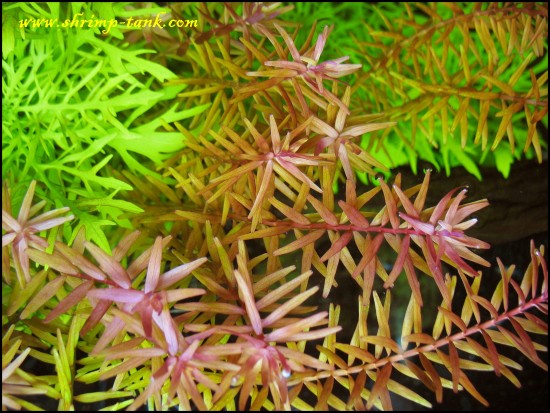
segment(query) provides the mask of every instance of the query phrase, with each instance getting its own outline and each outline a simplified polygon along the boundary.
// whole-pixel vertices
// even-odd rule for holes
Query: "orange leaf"
[[[397,214],[397,206],[396,201],[388,186],[383,179],[379,179],[380,185],[382,188],[385,200],[387,211],[389,218],[391,224],[394,229],[398,228],[400,224],[398,215]]]
[[[395,341],[388,337],[378,336],[366,336],[359,338],[364,342],[375,345],[384,347],[385,349],[390,350],[395,353],[399,354],[402,352],[399,346]]]
[[[491,302],[486,299],[483,297],[476,295],[471,296],[471,297],[474,301],[478,303],[491,313],[491,318],[496,319],[500,316],[498,312],[491,303]]]
[[[37,310],[41,307],[61,289],[66,280],[65,276],[56,277],[44,286],[40,290],[27,305],[21,314],[20,319],[26,318]],[[67,309],[78,303],[78,301],[73,303],[68,307],[64,307]],[[84,297],[80,297],[81,300]]]
[[[351,277],[357,277],[376,255],[384,239],[384,234],[379,232],[372,242],[370,240],[370,236],[367,237],[367,243],[366,248],[364,254],[362,258],[358,264]]]
[[[257,192],[253,205],[247,218],[250,219],[256,214],[258,214],[258,209],[261,208],[267,191],[270,187],[272,174],[273,170],[273,160],[268,160],[265,169],[259,189]],[[250,231],[252,231],[256,228],[252,227]]]
[[[375,382],[368,399],[367,404],[367,410],[371,409],[378,398],[382,398],[384,393],[388,393],[387,386],[392,370],[392,365],[388,363],[383,367],[381,371],[378,371]]]
[[[440,377],[436,370],[431,363],[424,354],[420,353],[419,358],[423,367],[430,377],[435,387],[436,399],[440,404],[443,397],[443,388]]]
[[[392,288],[396,279],[400,274],[403,268],[403,266],[406,260],[411,261],[408,253],[409,249],[410,241],[410,235],[406,234],[404,237],[399,248],[399,252],[398,256],[390,273],[384,284],[384,288]]]
[[[243,241],[247,240],[261,238],[266,238],[280,235],[288,232],[292,227],[284,225],[286,226],[280,225],[282,226],[270,227],[266,228],[242,235],[238,238]]]
[[[339,224],[338,220],[334,214],[320,201],[311,195],[308,195],[307,199],[315,209],[320,215],[323,220],[327,223],[332,226],[336,226]]]
[[[459,366],[459,359],[458,352],[455,346],[452,342],[449,342],[449,350],[450,368],[452,376],[453,386],[453,390],[456,394],[458,391],[458,387],[460,379],[461,374],[461,370]]]
[[[407,341],[414,342],[418,344],[422,344],[431,345],[435,344],[435,339],[431,336],[427,334],[423,333],[414,333],[405,337]]]
[[[254,298],[253,294],[248,284],[241,273],[237,270],[235,270],[234,273],[239,289],[240,297],[244,304],[251,325],[255,333],[258,335],[262,334],[262,324],[261,320]]]
[[[289,295],[296,288],[303,282],[309,278],[312,274],[312,271],[307,271],[299,276],[285,283],[276,289],[270,292],[262,298],[256,302],[256,307],[260,310],[276,302],[282,298]]]
[[[414,218],[419,218],[418,212],[415,207],[410,200],[403,192],[400,187],[394,184],[393,189],[397,195],[403,206],[405,210],[408,215]]]
[[[301,304],[311,296],[316,293],[320,288],[316,286],[305,291],[290,299],[271,312],[264,320],[263,323],[264,326],[269,326],[283,317],[289,312]]]
[[[329,249],[320,259],[321,263],[332,257],[336,254],[340,252],[344,247],[346,247],[349,242],[353,237],[353,232],[350,231],[342,233],[337,240],[333,242],[333,243]]]
[[[341,343],[335,343],[335,348],[340,350],[353,357],[355,357],[367,363],[373,363],[377,361],[373,354],[361,348],[352,345]]]
[[[313,231],[304,236],[302,236],[297,239],[289,244],[282,247],[273,252],[273,255],[276,256],[287,254],[296,250],[304,248],[308,245],[313,243],[322,236],[326,231],[322,229],[320,230]]]
[[[67,310],[76,305],[83,300],[87,293],[93,286],[93,281],[86,281],[78,286],[70,293],[51,311],[45,319],[44,322],[48,323],[67,311]],[[23,319],[23,314],[21,316]]]
[[[45,266],[47,265],[52,268],[62,273],[73,275],[77,275],[79,272],[77,268],[69,262],[68,262],[64,256],[55,251],[51,254],[35,249],[30,248],[26,251],[29,258],[35,262]]]
[[[342,200],[341,199],[338,203],[352,224],[359,227],[363,229],[367,229],[369,227],[369,223],[367,219],[354,207],[347,203]]]
[[[486,407],[489,407],[489,404],[487,400],[479,393],[475,387],[464,373],[461,370],[460,375],[460,384],[475,398]]]
[[[269,198],[269,202],[282,213],[288,218],[292,221],[304,225],[308,225],[312,223],[303,215],[296,210],[296,209],[289,206],[280,201],[274,197]]]

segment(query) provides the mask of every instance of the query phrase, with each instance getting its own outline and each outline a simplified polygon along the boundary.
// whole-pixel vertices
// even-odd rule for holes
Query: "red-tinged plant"
[[[392,410],[390,393],[396,393],[409,398],[422,405],[429,406],[428,402],[417,394],[405,392],[392,377],[404,375],[420,381],[435,394],[439,403],[443,402],[443,388],[452,388],[454,392],[465,390],[487,407],[490,403],[477,391],[476,387],[470,380],[471,371],[489,369],[506,378],[519,388],[522,384],[510,369],[517,367],[516,363],[504,356],[496,349],[500,346],[510,346],[519,350],[529,359],[544,370],[548,368],[536,350],[545,350],[531,340],[529,334],[547,334],[547,323],[531,312],[535,309],[546,315],[548,294],[548,272],[545,261],[541,259],[543,251],[536,249],[531,242],[531,262],[519,284],[511,277],[515,267],[507,268],[498,260],[501,279],[490,300],[479,295],[482,279],[481,275],[470,284],[459,268],[458,273],[465,287],[466,297],[463,301],[454,300],[454,306],[460,306],[460,315],[444,302],[438,308],[438,314],[431,332],[423,328],[421,307],[412,295],[401,323],[401,331],[392,331],[389,316],[393,296],[388,292],[383,301],[375,291],[373,295],[379,330],[377,334],[368,334],[366,317],[360,317],[351,344],[336,343],[333,350],[323,349],[329,360],[341,368],[331,376],[343,376],[342,384],[351,392],[348,404],[358,409],[370,409],[374,406],[387,410]],[[445,281],[451,295],[455,294],[457,286],[457,277],[447,275]],[[359,393],[355,388],[357,382],[365,383],[365,374],[373,380],[372,387]],[[346,365],[338,354],[346,355],[351,365]],[[323,373],[306,380],[317,380]]]
[[[103,379],[115,376],[122,377],[127,373],[132,377],[131,370],[143,364],[151,363],[150,385],[141,385],[144,389],[140,396],[129,406],[129,410],[135,410],[145,403],[149,398],[153,397],[155,401],[155,409],[161,409],[168,404],[178,404],[181,409],[188,410],[192,408],[190,402],[202,410],[206,410],[204,390],[199,390],[196,385],[200,384],[211,391],[217,391],[220,387],[210,377],[218,371],[237,370],[239,367],[225,361],[221,358],[241,351],[241,346],[230,344],[215,346],[201,345],[201,340],[187,340],[178,329],[168,312],[162,312],[159,322],[147,339],[154,346],[139,347],[144,340],[145,332],[138,317],[133,314],[117,310],[115,314],[126,323],[127,331],[137,337],[114,346],[103,352],[107,360],[125,359],[122,363],[104,367],[102,375]],[[168,400],[162,400],[162,388],[169,383]],[[215,373],[205,374],[206,369]]]
[[[56,244],[57,249],[61,251],[66,261],[61,256],[54,261],[43,253],[33,253],[33,259],[38,262],[54,263],[54,267],[67,275],[87,279],[66,296],[45,319],[47,323],[62,314],[86,297],[90,300],[94,308],[82,329],[80,334],[85,334],[99,322],[114,302],[127,312],[139,314],[143,327],[145,338],[151,338],[153,323],[159,324],[169,311],[168,304],[206,293],[205,290],[189,288],[168,290],[170,286],[179,282],[207,260],[204,258],[179,266],[162,274],[160,273],[163,249],[170,241],[170,237],[157,237],[153,246],[142,253],[127,269],[123,268],[120,262],[140,234],[136,231],[124,238],[114,251],[114,255],[110,256],[96,246],[88,242],[83,243],[85,247],[99,263],[100,269],[81,255],[62,244]],[[103,335],[94,348],[94,352],[98,352],[124,329],[124,322],[115,316],[108,324]],[[147,267],[145,283],[142,289],[134,289],[131,284],[133,279],[146,268]],[[108,288],[94,289],[94,281],[102,281]],[[53,280],[45,289],[52,285],[59,286],[58,280]],[[42,292],[42,300],[46,301],[50,296]],[[173,341],[170,344],[172,349],[177,344]],[[175,330],[170,337],[175,337]]]
[[[176,394],[179,398],[173,402],[189,409],[188,398],[198,407],[206,410],[203,398],[196,389],[196,384],[201,383],[215,393],[211,402],[218,405],[229,387],[240,389],[239,408],[244,410],[247,400],[251,397],[251,406],[262,406],[267,395],[265,391],[256,391],[256,377],[260,376],[262,387],[271,389],[273,402],[280,408],[290,407],[286,382],[293,371],[314,374],[316,370],[331,368],[315,358],[293,349],[299,341],[319,339],[339,331],[341,327],[331,327],[307,331],[311,328],[327,323],[325,311],[302,319],[285,318],[286,314],[297,311],[300,304],[317,291],[316,287],[295,296],[262,320],[258,311],[267,310],[278,300],[296,288],[312,274],[306,273],[266,295],[255,303],[252,287],[259,291],[267,288],[265,281],[251,287],[247,269],[246,259],[241,256],[238,261],[240,269],[233,272],[238,286],[241,307],[211,303],[203,305],[198,303],[178,304],[174,308],[203,313],[222,313],[230,317],[247,315],[246,326],[235,326],[239,321],[224,325],[185,324],[184,329],[198,333],[184,337],[169,312],[163,311],[148,335],[141,315],[128,306],[114,311],[114,315],[124,322],[126,332],[136,336],[102,352],[108,360],[124,358],[122,364],[106,366],[102,378],[122,375],[139,364],[153,359],[152,364],[161,366],[151,375],[151,383],[128,409],[132,410],[142,405],[150,396],[155,398],[155,406],[160,409],[163,405],[158,399],[161,389],[169,377],[171,383],[168,398],[169,405]],[[232,335],[238,338],[236,342],[216,345],[200,344],[205,338],[221,334],[225,336]],[[266,276],[265,280],[269,279],[274,282],[294,269],[290,269]],[[207,377],[202,371],[206,368],[212,371]],[[126,293],[121,292],[122,302],[126,301]],[[144,339],[154,345],[144,347]],[[285,346],[270,343],[287,343]],[[263,330],[268,328],[273,330],[268,333]],[[195,319],[200,320],[202,316],[196,315]],[[182,294],[189,289],[181,289]],[[191,289],[187,297],[193,295]],[[244,378],[239,384],[239,377]]]
[[[272,115],[270,121],[270,138],[268,142],[249,121],[244,119],[250,133],[254,139],[256,148],[251,146],[234,132],[224,127],[224,131],[233,142],[229,142],[221,137],[216,136],[218,142],[225,146],[231,156],[231,168],[219,176],[211,180],[209,184],[202,189],[199,194],[210,194],[213,188],[218,188],[215,193],[208,197],[207,203],[210,203],[223,194],[240,180],[245,173],[252,178],[256,175],[258,179],[255,184],[257,193],[251,195],[254,201],[247,218],[253,219],[253,229],[261,218],[260,212],[266,199],[273,195],[274,182],[277,174],[283,181],[290,182],[296,180],[307,185],[312,189],[319,192],[323,191],[298,167],[319,166],[327,158],[300,153],[300,146],[303,142],[294,140],[304,129],[308,127],[310,122],[306,121],[301,127],[290,132],[281,140],[278,128]]]
[[[244,243],[240,242],[239,248],[241,252],[237,259],[239,269],[234,270],[234,277],[238,291],[240,307],[224,307],[222,312],[230,317],[246,315],[243,326],[237,319],[226,326],[186,325],[186,329],[199,332],[196,337],[216,333],[228,333],[238,338],[235,344],[240,346],[240,355],[229,359],[241,368],[236,371],[230,371],[225,373],[214,401],[224,398],[229,387],[240,389],[238,408],[244,411],[250,399],[250,409],[256,410],[265,404],[269,389],[276,410],[290,409],[290,401],[286,381],[295,372],[306,374],[332,368],[317,359],[297,350],[305,345],[306,341],[324,338],[340,331],[340,326],[317,329],[314,328],[328,323],[327,312],[321,312],[304,318],[285,317],[288,313],[304,312],[300,308],[301,304],[318,291],[318,287],[314,287],[293,296],[290,294],[311,276],[312,272],[306,272],[281,286],[268,292],[259,301],[254,298],[281,277],[291,272],[294,268],[287,268],[272,274],[268,274],[258,283],[253,284],[249,272]],[[275,309],[274,306],[281,298],[292,297]],[[180,309],[193,309],[193,304],[175,305]],[[209,310],[215,313],[222,309],[213,304]],[[269,315],[263,318],[259,313],[269,311]]]
[[[388,122],[365,124],[354,124],[347,126],[347,120],[348,114],[344,108],[339,107],[337,112],[332,116],[328,113],[328,120],[333,122],[333,126],[318,118],[314,118],[312,124],[312,130],[318,134],[315,138],[308,141],[308,146],[315,143],[315,155],[323,152],[325,148],[330,147],[332,152],[340,161],[345,173],[346,179],[355,182],[355,175],[354,170],[358,170],[365,171],[372,175],[376,174],[373,168],[386,169],[386,167],[360,148],[357,139],[366,133],[390,127],[396,124],[392,122]],[[350,105],[351,88],[347,86],[342,101],[346,108]]]
[[[73,219],[73,215],[59,217],[69,211],[69,208],[65,207],[53,210],[32,218],[48,203],[45,199],[36,204],[32,205],[36,185],[36,181],[32,181],[21,205],[17,219],[12,216],[12,210],[11,199],[8,188],[3,187],[2,210],[2,227],[5,232],[2,237],[2,255],[7,259],[10,255],[6,249],[8,245],[11,245],[11,253],[13,257],[17,278],[20,285],[22,287],[31,280],[27,250],[31,247],[41,250],[46,249],[49,245],[47,241],[36,234],[60,225]],[[6,263],[3,258],[3,273],[6,274],[6,281],[10,284],[10,268],[9,263]]]
[[[524,109],[529,126],[524,147],[544,148],[533,129],[543,124],[547,76],[529,56],[518,68],[508,67],[527,49],[539,56],[546,55],[547,9],[537,4],[491,5],[487,10],[465,5],[404,5],[407,15],[390,21],[382,8],[372,8],[383,20],[370,34],[376,41],[343,46],[338,21],[331,27],[305,29],[289,21],[289,10],[300,5],[207,3],[167,5],[164,22],[196,12],[197,28],[134,32],[118,27],[127,40],[102,39],[93,51],[76,47],[75,56],[99,62],[86,79],[94,86],[104,51],[115,68],[105,74],[109,88],[128,69],[152,63],[128,57],[154,47],[168,83],[161,86],[138,73],[129,73],[136,90],[145,85],[144,101],[160,94],[166,99],[154,108],[127,109],[122,87],[107,110],[78,112],[105,131],[105,136],[89,136],[81,152],[66,156],[71,149],[55,132],[55,145],[63,147],[63,157],[36,167],[57,204],[65,198],[80,221],[75,229],[65,207],[36,216],[47,201],[32,205],[36,184],[33,180],[15,220],[9,191],[18,181],[7,179],[3,191],[3,408],[138,410],[391,410],[404,400],[426,408],[449,401],[449,390],[488,406],[479,378],[492,373],[519,388],[524,381],[524,361],[546,370],[548,275],[544,246],[530,245],[530,261],[523,273],[486,254],[491,245],[473,233],[480,211],[491,211],[490,202],[458,182],[437,190],[431,168],[411,184],[407,172],[393,173],[403,147],[413,166],[417,156],[448,161],[450,150],[463,160],[481,140],[484,149],[491,126],[488,114],[499,107],[496,145],[505,134],[518,135],[511,117]],[[142,5],[118,5],[127,19]],[[78,168],[68,167],[81,153],[85,159]],[[434,136],[435,124],[443,127],[442,140]],[[461,143],[450,135],[460,125]],[[487,66],[480,45],[490,49]],[[429,147],[428,155],[417,155],[418,147]],[[463,66],[455,73],[448,68],[458,61]],[[450,38],[467,38],[466,44],[455,44]],[[129,47],[122,59],[112,53]],[[16,75],[7,59],[7,77]],[[411,131],[400,127],[410,119]],[[97,122],[110,118],[109,128]],[[17,283],[9,276],[15,268]]]
[[[153,323],[159,324],[161,319],[166,318],[169,310],[168,304],[206,293],[201,289],[181,289],[167,290],[167,288],[181,280],[206,261],[205,257],[188,264],[177,267],[161,275],[160,270],[162,257],[163,241],[162,237],[157,237],[150,253],[144,290],[137,290],[130,288],[119,288],[95,289],[87,292],[87,297],[108,302],[123,303],[122,309],[131,313],[139,313],[146,339],[151,336]],[[102,256],[102,261],[110,259],[101,250],[94,246],[96,256]],[[176,343],[170,342],[171,350],[175,347]],[[170,334],[175,337],[175,331]],[[141,270],[137,267],[136,271]]]
[[[234,10],[234,6],[230,3],[224,3],[224,18],[225,22],[220,21],[213,17],[206,3],[199,9],[199,13],[204,17],[205,21],[214,28],[204,31],[194,39],[199,44],[209,40],[213,36],[218,36],[237,31],[241,31],[246,39],[250,39],[250,29],[254,30],[257,34],[265,30],[266,26],[272,28],[277,21],[284,23],[284,21],[280,21],[277,17],[282,14],[292,10],[293,6],[289,5],[280,8],[280,3],[275,3],[270,5],[259,3],[243,3],[242,16]],[[231,24],[227,20],[234,20]]]
[[[322,34],[320,34],[314,47],[302,54],[297,49],[293,40],[285,30],[275,24],[276,29],[282,37],[294,61],[287,61],[287,52],[284,52],[274,36],[264,32],[266,36],[274,46],[280,60],[273,61],[265,59],[260,61],[264,66],[276,68],[253,72],[247,72],[247,76],[269,77],[269,80],[241,89],[238,101],[252,93],[256,93],[261,90],[273,87],[284,81],[289,80],[296,93],[303,115],[308,116],[309,110],[303,92],[296,79],[301,79],[303,83],[316,94],[324,97],[327,101],[336,104],[344,113],[349,114],[348,106],[335,95],[325,88],[323,84],[323,80],[334,80],[352,73],[361,68],[361,64],[341,64],[350,58],[347,56],[318,63],[330,32],[329,26],[325,26]]]

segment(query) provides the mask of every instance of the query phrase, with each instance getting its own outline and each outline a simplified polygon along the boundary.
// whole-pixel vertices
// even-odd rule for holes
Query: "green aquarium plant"
[[[479,386],[488,376],[521,389],[527,364],[546,371],[548,272],[545,256],[547,242],[524,244],[525,267],[519,268],[505,257],[488,259],[489,243],[473,235],[479,212],[493,207],[482,195],[468,200],[468,188],[450,181],[459,166],[478,179],[491,167],[507,178],[517,162],[544,163],[547,157],[548,3],[74,3],[3,3],[2,118],[2,409],[133,410],[382,410],[444,407],[462,392],[479,407],[491,405]],[[433,175],[444,169],[450,182],[443,193],[432,193]]]

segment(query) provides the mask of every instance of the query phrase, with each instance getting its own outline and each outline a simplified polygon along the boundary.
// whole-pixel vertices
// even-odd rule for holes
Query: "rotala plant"
[[[195,410],[391,410],[404,400],[425,409],[466,393],[481,406],[490,406],[477,384],[487,376],[522,387],[521,364],[532,363],[546,371],[548,276],[544,245],[525,244],[526,268],[519,268],[505,256],[489,262],[484,253],[492,246],[469,234],[479,210],[492,208],[486,199],[468,199],[468,188],[453,185],[440,195],[429,192],[434,171],[444,168],[450,176],[458,165],[482,179],[479,166],[496,167],[505,177],[516,160],[543,161],[546,157],[548,53],[548,3],[357,4],[199,3],[3,3],[2,398],[3,409]],[[409,163],[416,174],[419,162],[431,164],[412,185],[394,168]],[[111,20],[119,21],[107,34],[105,28]],[[332,21],[311,21],[328,15]]]

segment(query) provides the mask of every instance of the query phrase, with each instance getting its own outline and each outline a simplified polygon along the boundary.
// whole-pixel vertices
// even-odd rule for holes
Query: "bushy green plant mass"
[[[490,263],[481,254],[491,245],[468,234],[479,210],[492,207],[483,198],[466,202],[468,189],[451,187],[432,204],[428,195],[432,171],[444,170],[449,177],[459,165],[482,181],[482,168],[495,168],[506,178],[517,161],[543,162],[547,159],[548,93],[548,3],[98,3],[63,3],[2,3],[2,208],[2,409],[122,409],[279,410],[390,410],[403,399],[425,409],[465,391],[480,405],[490,405],[476,385],[478,370],[520,387],[518,354],[546,371],[548,276],[544,245],[525,245],[529,266],[518,269],[504,258]],[[395,169],[407,165],[420,179],[411,187]]]

